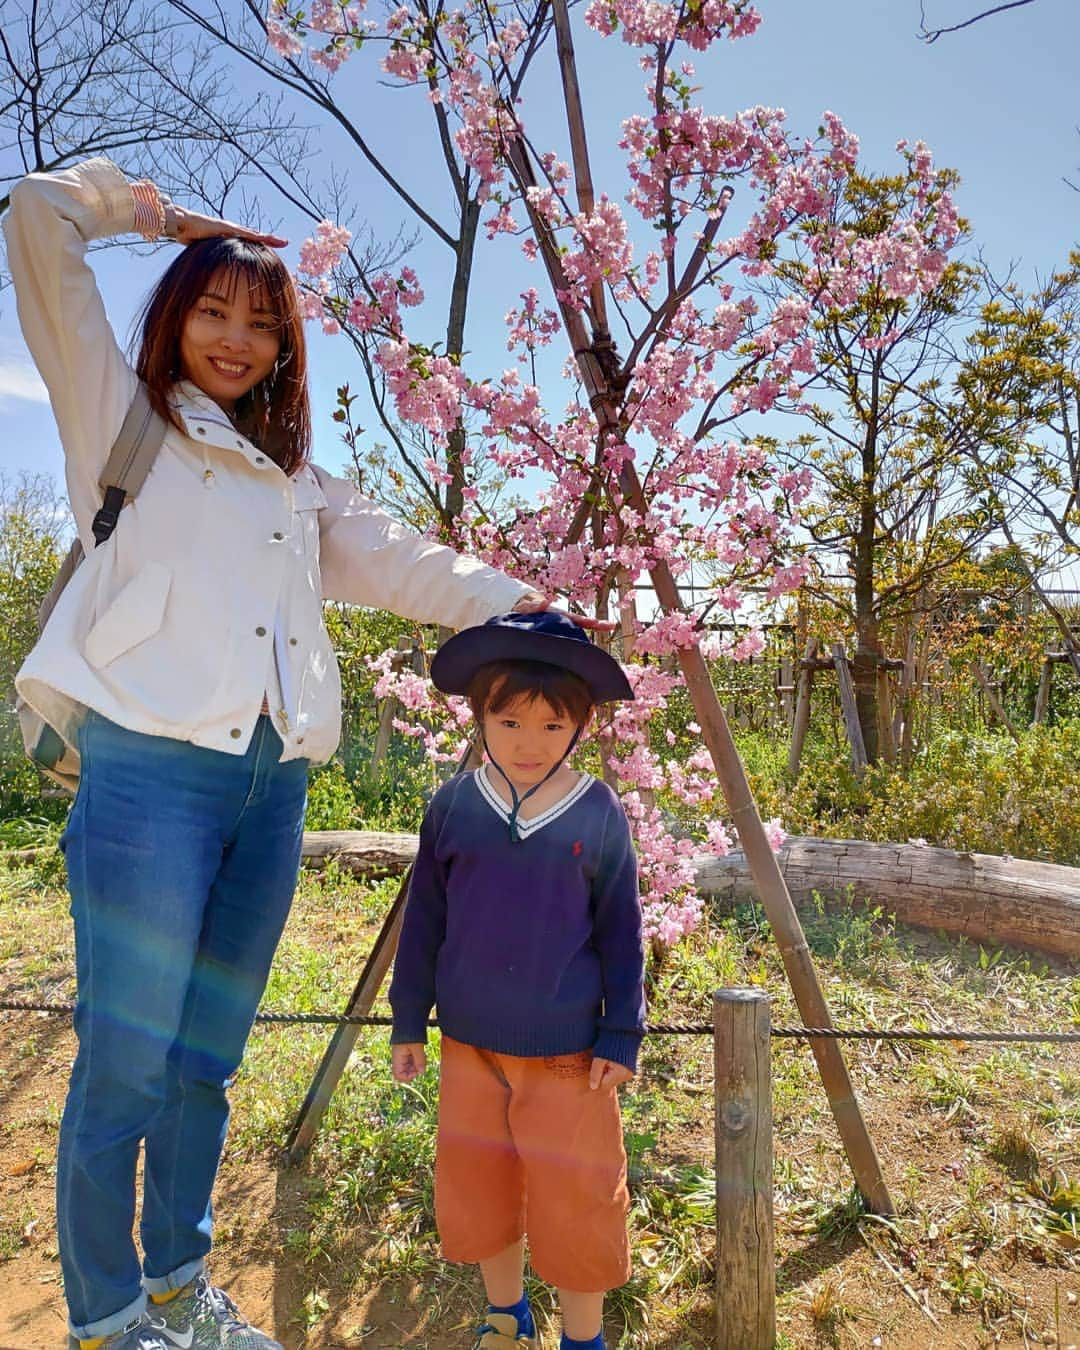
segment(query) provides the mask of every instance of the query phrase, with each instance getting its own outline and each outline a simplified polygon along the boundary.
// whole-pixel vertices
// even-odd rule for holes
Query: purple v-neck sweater
[[[543,815],[521,823],[522,840],[511,842],[505,807],[486,780],[470,773],[456,776],[434,795],[423,821],[390,992],[393,1015],[392,1043],[423,1043],[430,1009],[436,1004],[441,1029],[454,1039],[485,1049],[523,1057],[553,1056],[586,1050],[634,1069],[644,1026],[642,927],[636,864],[627,819],[615,794],[602,782],[588,777]]]

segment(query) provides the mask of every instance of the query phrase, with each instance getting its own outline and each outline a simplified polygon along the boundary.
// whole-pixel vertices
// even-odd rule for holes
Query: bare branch
[[[958,24],[932,29],[926,27],[925,0],[920,4],[921,18],[919,36],[929,45],[945,34],[957,32],[998,14],[1033,3],[1035,0],[1010,0],[1006,3],[996,5]]]

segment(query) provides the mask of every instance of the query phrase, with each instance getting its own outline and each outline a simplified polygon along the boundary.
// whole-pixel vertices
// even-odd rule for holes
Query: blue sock
[[[489,1305],[489,1312],[513,1316],[517,1319],[518,1327],[518,1334],[530,1337],[535,1336],[535,1327],[527,1295],[523,1294],[519,1301],[513,1305],[504,1307]]]
[[[605,1343],[602,1331],[594,1338],[587,1341],[573,1340],[563,1332],[561,1340],[560,1350],[605,1350]]]

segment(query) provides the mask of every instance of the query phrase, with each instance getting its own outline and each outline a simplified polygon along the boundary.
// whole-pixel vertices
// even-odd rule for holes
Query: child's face
[[[519,792],[525,791],[539,783],[566,754],[578,725],[571,717],[558,713],[542,696],[530,700],[522,696],[493,712],[488,709],[483,718],[483,730],[489,753]]]

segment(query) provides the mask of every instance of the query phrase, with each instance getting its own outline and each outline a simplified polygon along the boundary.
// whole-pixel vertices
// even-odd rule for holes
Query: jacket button
[[[195,428],[197,434],[205,436],[206,432],[205,427],[199,426]]]
[[[255,630],[256,636],[262,637],[266,635],[267,629],[263,626],[258,626]]]
[[[232,728],[230,731],[230,736],[234,739],[239,739],[242,733],[240,728]]]
[[[282,541],[284,538],[284,534],[279,531],[275,531],[272,536],[274,541]]]
[[[305,738],[301,736],[296,738],[296,742],[298,745],[303,744],[304,739]]]
[[[244,449],[244,443],[241,439],[236,441],[237,448]]]
[[[289,637],[289,644],[293,646],[297,646],[298,640],[294,637]]]
[[[266,463],[266,458],[260,454],[255,457],[255,463],[261,465]]]
[[[206,469],[203,475],[204,483],[208,485],[214,481],[215,476],[214,471],[210,469]]]

